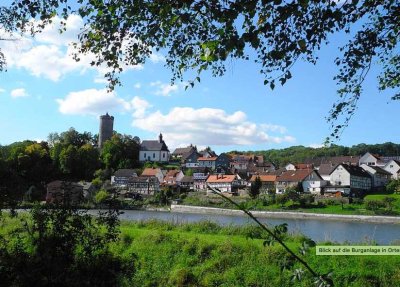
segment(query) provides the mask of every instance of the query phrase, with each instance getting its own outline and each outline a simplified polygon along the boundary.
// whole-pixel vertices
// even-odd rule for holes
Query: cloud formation
[[[109,68],[105,66],[93,66],[90,64],[96,57],[92,54],[80,55],[80,61],[75,61],[72,56],[76,50],[70,43],[79,41],[77,37],[83,27],[83,23],[82,18],[76,15],[70,15],[66,21],[66,26],[67,30],[61,34],[59,32],[59,24],[61,20],[58,16],[54,18],[53,24],[46,26],[42,33],[37,34],[35,39],[27,36],[18,37],[13,41],[1,41],[0,48],[4,54],[9,68],[14,67],[27,70],[30,74],[39,77],[43,77],[52,81],[58,81],[64,76],[71,73],[84,73],[88,70],[92,70],[97,71],[97,76],[94,81],[97,83],[105,83],[103,77],[105,73],[109,71]],[[123,64],[124,71],[143,69],[143,65],[129,66]]]
[[[12,89],[11,94],[10,92],[12,98],[17,98],[28,97],[29,95],[24,88],[18,88],[13,90]]]
[[[102,114],[107,111],[110,112],[114,112],[127,111],[131,109],[131,104],[123,99],[119,98],[114,92],[108,92],[107,89],[88,89],[83,91],[73,92],[69,93],[64,99],[58,99],[56,100],[59,105],[59,110],[62,114],[77,115],[98,115]]]
[[[150,86],[155,87],[156,89],[154,92],[155,95],[162,96],[171,96],[173,92],[174,93],[178,92],[179,88],[180,87],[176,84],[172,85],[169,83],[162,83],[161,81],[158,81],[150,83]]]
[[[269,134],[272,125],[276,130],[278,126],[274,125],[257,124],[247,120],[247,115],[241,111],[237,111],[231,114],[221,109],[207,108],[196,109],[189,107],[175,107],[166,114],[157,111],[142,117],[138,117],[134,119],[132,125],[137,128],[155,133],[162,132],[169,145],[174,147],[184,144],[193,143],[197,145],[216,145],[220,146],[237,145],[253,145],[267,143],[273,143],[292,142],[295,140],[292,136],[286,135],[274,136]],[[280,127],[279,132],[287,130],[283,127]]]

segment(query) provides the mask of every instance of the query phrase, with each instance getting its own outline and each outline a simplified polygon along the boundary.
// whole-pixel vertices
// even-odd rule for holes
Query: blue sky
[[[117,87],[114,93],[107,93],[102,75],[106,69],[89,67],[90,56],[82,57],[81,62],[75,63],[69,55],[72,49],[67,44],[75,39],[82,24],[80,17],[74,16],[68,20],[68,32],[60,36],[55,27],[50,27],[35,38],[23,37],[16,41],[2,41],[0,47],[7,56],[8,70],[2,73],[0,79],[0,144],[4,145],[25,139],[45,140],[50,132],[61,132],[73,127],[80,131],[98,132],[98,116],[107,112],[115,117],[114,128],[117,132],[138,136],[142,139],[155,139],[160,131],[170,149],[192,143],[201,147],[210,146],[218,152],[233,150],[256,150],[287,147],[293,145],[316,146],[321,145],[330,133],[329,126],[325,119],[336,98],[336,85],[332,78],[336,72],[335,57],[339,54],[337,47],[344,44],[346,39],[342,34],[330,37],[330,44],[317,53],[320,59],[316,66],[303,62],[297,63],[292,72],[293,78],[283,87],[277,86],[274,91],[263,85],[263,77],[259,73],[259,67],[251,61],[229,61],[226,75],[215,79],[208,73],[202,74],[201,83],[184,91],[185,83],[170,84],[171,73],[164,66],[163,54],[155,54],[144,66],[130,67],[121,76],[123,87]],[[397,142],[399,129],[398,113],[400,102],[390,101],[390,93],[377,91],[375,78],[377,69],[373,69],[366,82],[365,89],[355,116],[336,144],[349,145],[361,143],[379,143],[389,141]]]

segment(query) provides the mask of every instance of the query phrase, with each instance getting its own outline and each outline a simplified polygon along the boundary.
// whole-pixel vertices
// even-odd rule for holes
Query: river
[[[341,243],[369,243],[373,241],[381,245],[393,244],[396,240],[396,245],[400,245],[400,224],[380,223],[348,222],[331,220],[313,219],[294,219],[260,218],[261,221],[271,226],[287,222],[289,230],[291,234],[301,233],[311,238],[316,242],[329,241]],[[152,219],[156,219],[178,223],[185,223],[196,222],[204,220],[212,221],[222,225],[237,225],[252,224],[252,222],[247,216],[229,215],[221,215],[209,214],[209,215],[189,213],[179,213],[164,211],[150,211],[124,210],[120,217],[122,220],[137,221]]]

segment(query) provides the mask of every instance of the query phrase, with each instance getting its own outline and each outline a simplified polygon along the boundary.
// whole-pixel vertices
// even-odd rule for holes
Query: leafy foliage
[[[6,286],[116,286],[120,275],[134,272],[133,266],[110,252],[110,244],[118,239],[118,213],[112,211],[108,216],[101,215],[95,219],[84,211],[70,208],[66,206],[58,206],[54,208],[42,206],[37,206],[30,211],[30,218],[21,218],[23,224],[6,234],[2,234],[0,239],[0,281]]]
[[[260,177],[256,177],[255,181],[251,185],[249,192],[251,198],[257,198],[260,193],[260,189],[262,185],[262,183]]]

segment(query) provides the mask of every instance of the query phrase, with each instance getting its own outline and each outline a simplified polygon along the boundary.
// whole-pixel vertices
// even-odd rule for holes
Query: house
[[[139,177],[133,177],[129,178],[128,183],[128,192],[131,194],[152,195],[160,191],[160,183],[157,177],[153,176],[141,176]]]
[[[182,155],[181,160],[182,165],[187,168],[192,168],[197,167],[199,166],[198,159],[201,155],[195,150],[194,150],[190,152]]]
[[[249,165],[252,161],[252,156],[244,155],[236,155],[232,157],[232,162],[231,160],[230,166],[233,171],[233,172],[240,171],[247,171]]]
[[[230,165],[231,159],[226,153],[221,153],[217,158],[215,164],[216,164],[216,168],[221,168],[225,170],[227,170],[228,169]]]
[[[194,173],[193,174],[193,187],[194,191],[204,191],[207,189],[206,182],[209,175],[207,172],[196,172]]]
[[[153,162],[169,162],[170,157],[170,153],[167,146],[164,141],[163,138],[162,134],[160,132],[159,139],[157,140],[143,140],[140,146],[139,157],[139,161],[142,162],[150,161]]]
[[[393,160],[393,159],[388,162],[387,163],[383,168],[385,170],[390,173],[391,173],[391,178],[394,179],[399,179],[400,171],[400,160]]]
[[[255,182],[257,177],[260,179],[261,183],[260,193],[267,193],[271,191],[274,191],[275,193],[275,185],[277,177],[276,175],[267,174],[264,174],[260,175],[253,175],[250,180],[250,183],[254,183]]]
[[[307,193],[316,194],[320,194],[323,192],[323,188],[327,185],[329,181],[323,179],[317,171],[313,170],[310,174],[305,177],[302,182],[302,186],[303,192]]]
[[[359,195],[366,192],[370,190],[372,186],[372,181],[370,176],[362,167],[346,164],[340,164],[330,173],[330,184],[324,188],[324,193],[336,193],[340,192],[341,194],[350,195]]]
[[[197,153],[197,148],[191,145],[187,147],[177,148],[174,151],[171,155],[171,158],[174,160],[181,160],[184,156],[192,153],[195,152]]]
[[[181,180],[184,176],[183,172],[180,170],[169,170],[164,178],[164,182],[163,180],[164,185],[171,186],[175,186],[179,185]]]
[[[314,169],[314,165],[311,163],[305,164],[307,163],[297,163],[299,164],[295,164],[295,168],[296,170],[301,169]]]
[[[298,190],[302,189],[302,184],[303,180],[313,172],[313,170],[303,169],[299,169],[301,170],[288,170],[280,175],[277,179],[276,182],[276,193],[284,193],[288,187],[292,187]]]
[[[145,168],[142,173],[141,176],[144,177],[156,177],[161,185],[163,182],[165,176],[161,170],[160,168]]]
[[[121,186],[126,186],[130,177],[137,177],[137,174],[135,170],[133,169],[118,169],[111,178],[111,184]]]
[[[215,170],[216,166],[216,162],[218,157],[216,156],[212,157],[199,157],[197,161],[198,161],[198,166],[201,167],[206,167],[212,169],[210,170]]]
[[[370,154],[372,153],[366,152],[359,160],[359,166],[365,164],[369,166],[382,166],[382,168],[385,164],[380,158],[378,155]]]
[[[90,182],[82,181],[77,183],[82,187],[83,197],[86,199],[92,198],[97,190],[97,188]]]
[[[211,175],[208,177],[206,182],[209,187],[217,189],[221,192],[232,193],[237,193],[237,191],[240,185],[240,178],[236,175],[222,175],[219,174],[215,175]]]
[[[65,203],[74,205],[79,203],[83,198],[83,188],[80,184],[73,182],[57,180],[51,182],[47,184],[46,203],[63,204]]]
[[[191,191],[194,190],[194,181],[193,176],[185,176],[181,179],[180,183],[180,187],[183,189]]]
[[[207,147],[207,148],[201,151],[199,151],[199,155],[200,153],[201,157],[206,157],[204,158],[211,157],[217,157],[217,155],[213,150],[212,152],[211,148]]]
[[[361,165],[361,166],[364,170],[368,172],[372,179],[372,187],[377,190],[382,190],[386,184],[387,184],[390,179],[392,175],[391,173],[378,166],[369,166],[365,164]]]
[[[318,169],[322,164],[330,164],[334,166],[335,166],[339,164],[344,163],[352,165],[358,165],[359,163],[360,156],[335,156],[333,157],[325,157],[309,158],[304,160],[303,162],[307,164],[313,164],[314,167]]]
[[[286,164],[284,168],[288,171],[291,170],[292,171],[296,170],[296,166],[294,164],[290,163],[287,164],[287,166]]]
[[[330,180],[330,176],[331,172],[335,169],[337,165],[336,165],[332,163],[324,163],[319,166],[318,173],[322,178],[324,180],[329,182]]]

